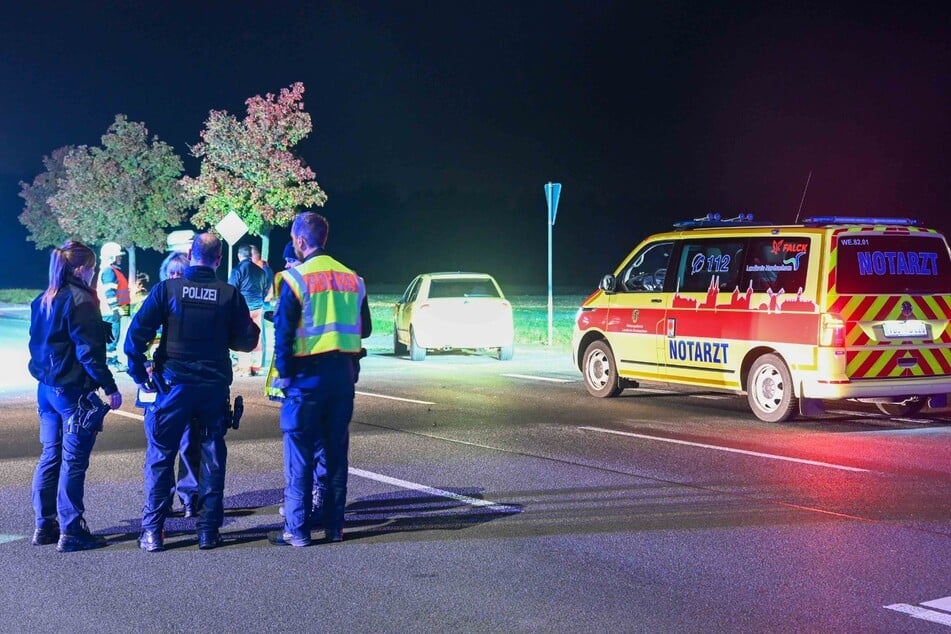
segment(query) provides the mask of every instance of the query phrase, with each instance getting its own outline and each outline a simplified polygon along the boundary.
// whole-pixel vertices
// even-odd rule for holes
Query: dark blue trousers
[[[78,526],[84,512],[83,500],[85,476],[97,433],[82,429],[72,432],[66,432],[65,422],[77,407],[82,391],[51,387],[39,384],[37,394],[39,421],[39,438],[42,445],[42,451],[34,473],[32,485],[32,500],[37,528],[52,528],[56,519],[64,533],[71,533]]]
[[[348,472],[349,424],[353,413],[354,389],[352,360],[342,355],[329,358],[320,365],[315,376],[295,377],[290,387],[284,390],[285,398],[281,412],[281,428],[284,440],[285,498],[285,530],[296,537],[309,537],[314,518],[310,517],[312,509],[312,490],[314,483],[315,456],[323,449],[326,461],[326,487],[322,510],[324,526],[328,532],[340,530],[343,525],[346,500]]]
[[[144,471],[145,491],[142,525],[143,530],[161,531],[172,504],[172,497],[175,484],[174,464],[187,428],[192,424],[200,446],[200,461],[198,469],[198,515],[197,528],[199,532],[217,531],[223,523],[223,497],[227,452],[224,438],[228,423],[227,414],[230,397],[228,385],[172,385],[168,392],[158,394],[155,402],[145,412],[145,431],[147,442]]]

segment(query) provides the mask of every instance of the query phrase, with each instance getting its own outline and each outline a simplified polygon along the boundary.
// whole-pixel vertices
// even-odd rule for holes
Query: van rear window
[[[846,234],[838,238],[836,274],[836,287],[839,294],[951,294],[951,258],[945,240],[933,234],[879,235]]]

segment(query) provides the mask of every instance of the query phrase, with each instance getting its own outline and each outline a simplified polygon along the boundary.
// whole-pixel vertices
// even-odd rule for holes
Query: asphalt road
[[[168,523],[170,550],[149,555],[135,545],[142,499],[143,435],[130,380],[121,383],[127,404],[108,416],[93,455],[85,497],[90,528],[109,537],[107,549],[65,554],[28,544],[33,525],[28,487],[38,451],[32,381],[11,369],[0,375],[0,613],[3,631],[147,632],[262,631],[829,632],[948,632],[951,625],[951,422],[948,411],[930,411],[913,419],[889,420],[866,407],[840,407],[822,419],[771,425],[755,420],[740,397],[648,386],[605,401],[588,397],[564,352],[520,348],[508,364],[477,354],[431,354],[422,364],[388,354],[378,341],[363,366],[352,429],[350,488],[345,542],[299,549],[271,547],[264,535],[282,524],[277,511],[283,485],[278,409],[261,396],[261,379],[239,379],[234,388],[247,399],[242,429],[230,433],[223,549],[198,551],[192,521],[174,517]],[[0,317],[0,354],[7,365],[24,361],[25,324]]]

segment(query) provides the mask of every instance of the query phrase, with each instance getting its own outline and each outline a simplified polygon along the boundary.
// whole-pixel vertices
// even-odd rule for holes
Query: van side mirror
[[[610,294],[616,292],[616,280],[615,276],[611,274],[606,274],[602,279],[599,285],[599,288],[606,293]]]

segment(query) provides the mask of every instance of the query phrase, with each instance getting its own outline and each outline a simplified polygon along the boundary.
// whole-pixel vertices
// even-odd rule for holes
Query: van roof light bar
[[[915,226],[919,224],[917,220],[909,218],[887,218],[865,217],[837,216],[824,216],[820,217],[811,217],[803,220],[804,225],[854,224],[871,225],[906,226]]]
[[[725,227],[738,226],[761,225],[767,225],[772,223],[753,221],[753,213],[741,213],[732,218],[722,218],[720,213],[712,212],[703,217],[690,220],[677,222],[673,224],[674,228],[679,229],[687,229],[709,227]]]

